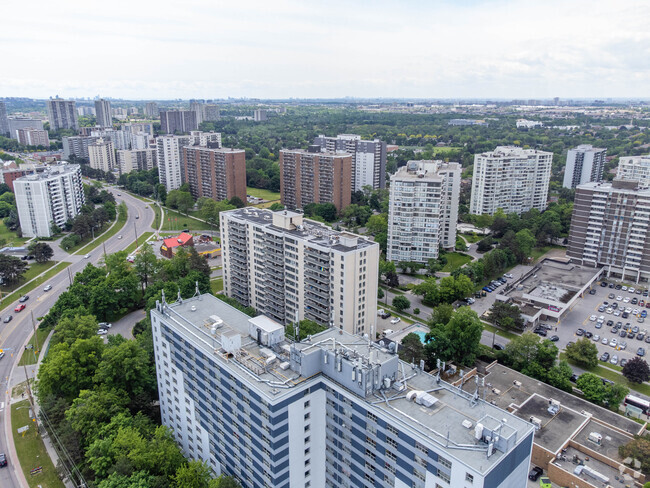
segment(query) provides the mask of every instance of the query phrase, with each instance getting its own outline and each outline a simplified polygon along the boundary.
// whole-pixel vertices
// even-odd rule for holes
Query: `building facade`
[[[192,131],[196,131],[198,128],[198,124],[195,112],[191,111],[160,111],[161,127],[161,134],[165,134],[186,133]]]
[[[215,473],[235,476],[246,488],[430,488],[520,488],[525,485],[531,458],[534,425],[481,399],[478,384],[475,392],[466,392],[415,366],[400,361],[397,355],[358,336],[331,328],[300,343],[286,339],[283,325],[265,316],[249,317],[211,295],[202,295],[170,304],[159,302],[151,314],[162,423],[171,429],[186,456],[206,462]]]
[[[215,104],[206,104],[204,107],[204,121],[216,121],[220,120],[220,115],[219,106]]]
[[[638,181],[641,187],[650,187],[650,155],[642,155],[638,156],[620,157],[616,178],[619,179],[629,181]]]
[[[18,140],[18,130],[23,129],[32,129],[43,130],[43,121],[39,119],[28,118],[24,117],[9,117],[8,120],[8,124],[10,136],[13,139]]]
[[[253,117],[255,122],[259,122],[266,121],[268,117],[267,116],[267,110],[265,109],[255,109]]]
[[[568,151],[563,182],[563,187],[567,188],[574,189],[579,185],[590,182],[597,182],[602,180],[604,168],[606,160],[606,149],[602,148],[595,148],[591,145],[580,145]]]
[[[583,264],[606,267],[608,275],[621,276],[628,279],[647,282],[650,278],[650,239],[648,223],[650,219],[650,189],[642,188],[637,181],[614,180],[613,182],[589,183],[579,186],[576,190],[569,237],[567,255]]]
[[[95,142],[88,145],[90,167],[96,169],[101,170],[105,172],[109,172],[116,168],[115,149],[112,141],[100,138]]]
[[[96,124],[101,127],[112,127],[112,111],[110,101],[102,99],[94,101],[96,116]]]
[[[374,189],[385,188],[385,183],[387,152],[387,144],[377,139],[370,141],[361,140],[361,135],[342,134],[335,137],[328,137],[321,135],[315,138],[313,144],[320,146],[322,151],[333,152],[343,151],[352,154],[352,171],[353,183],[352,188],[353,192],[362,190],[364,186],[370,186]]]
[[[145,115],[148,117],[154,118],[158,118],[159,116],[159,111],[158,104],[155,102],[147,102],[145,106]]]
[[[493,151],[475,155],[470,206],[470,213],[493,215],[498,209],[502,209],[506,214],[511,213],[521,214],[533,208],[543,211],[547,206],[548,194],[552,165],[553,153],[511,146],[499,146]]]
[[[224,286],[226,294],[282,323],[288,323],[305,318],[354,333],[370,333],[376,319],[377,285],[379,246],[356,235],[332,231],[329,227],[303,218],[302,214],[289,211],[276,212],[245,208],[220,213]]]
[[[242,202],[247,202],[246,179],[246,166],[245,151],[240,149],[234,149],[193,146],[186,146],[182,148],[183,154],[183,161],[184,181],[189,184],[193,198],[207,197],[218,201],[229,200],[235,196],[240,198]]]
[[[78,130],[79,128],[76,106],[76,101],[64,100],[58,98],[47,100],[48,119],[50,124],[50,129],[55,131],[61,129],[67,129]]]
[[[127,174],[135,170],[139,171],[150,170],[157,166],[157,152],[156,148],[151,148],[147,149],[142,149],[120,150],[116,151],[117,155],[116,162],[121,174]]]
[[[18,143],[31,146],[40,146],[49,147],[50,142],[49,140],[48,131],[41,129],[27,128],[22,129],[17,129]]]
[[[83,136],[62,137],[63,155],[64,160],[68,160],[72,156],[89,160],[89,152],[88,147],[99,139],[99,137]]]
[[[350,204],[352,179],[351,173],[352,155],[345,153],[336,153],[320,152],[320,146],[311,146],[309,151],[301,150],[280,150],[280,170],[281,202],[290,209],[302,208],[309,203],[333,203],[339,212]]]
[[[10,135],[9,125],[7,111],[5,102],[0,101],[0,135],[5,137],[9,137]]]
[[[399,168],[396,174],[391,177],[389,211],[387,251],[387,260],[395,262],[401,261],[427,263],[429,259],[438,259],[439,248],[455,249],[460,187],[461,167],[459,163],[445,163],[441,161],[409,161],[405,167]]]
[[[21,177],[13,181],[18,215],[23,236],[28,237],[48,237],[52,235],[51,228],[53,223],[62,228],[67,221],[77,216],[85,202],[80,166],[75,164],[60,164],[47,167],[46,171]]]
[[[197,128],[204,120],[204,113],[205,105],[202,101],[194,100],[190,100],[190,111],[195,113]]]

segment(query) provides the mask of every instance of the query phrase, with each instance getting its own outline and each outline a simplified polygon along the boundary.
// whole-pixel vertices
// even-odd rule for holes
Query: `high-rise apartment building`
[[[166,134],[185,133],[196,130],[198,129],[198,125],[195,112],[191,111],[160,111],[161,125],[161,134]]]
[[[75,164],[64,164],[49,166],[46,171],[34,174],[27,175],[17,179],[13,183],[19,220],[23,236],[28,237],[48,237],[52,235],[51,228],[53,223],[62,228],[67,221],[78,215],[85,201],[80,166]]]
[[[96,116],[96,124],[101,127],[112,127],[112,111],[110,101],[100,99],[94,101]]]
[[[28,145],[33,146],[43,146],[48,148],[50,143],[49,140],[48,131],[43,129],[27,128],[17,129],[17,137],[20,144]]]
[[[620,157],[616,178],[619,179],[629,181],[638,181],[641,187],[650,187],[650,155],[640,155],[638,156]]]
[[[18,140],[18,131],[21,129],[32,129],[43,130],[43,121],[39,119],[28,118],[24,117],[8,117],[9,136],[13,139]]]
[[[157,166],[157,148],[148,148],[145,149],[117,150],[117,166],[119,169],[121,174],[127,174],[135,170],[139,171],[150,170]]]
[[[255,122],[259,122],[266,121],[268,117],[267,116],[267,110],[265,109],[257,109],[253,111],[255,112],[253,117]]]
[[[145,115],[148,117],[154,118],[158,118],[159,116],[159,111],[158,104],[155,102],[147,102],[145,106]]]
[[[281,203],[291,209],[301,208],[310,203],[333,203],[339,212],[351,203],[351,174],[352,156],[347,153],[338,153],[320,152],[320,146],[311,146],[309,151],[301,150],[280,150],[280,179]]]
[[[190,185],[190,191],[195,199],[206,197],[219,201],[228,200],[236,196],[243,202],[247,202],[246,177],[246,166],[245,151],[240,149],[233,149],[214,147],[186,146],[182,148],[183,156],[184,181]]]
[[[88,146],[96,142],[100,137],[82,136],[62,137],[63,155],[63,159],[68,160],[72,156],[89,160],[89,153]]]
[[[90,167],[96,169],[108,172],[112,171],[116,166],[114,143],[108,139],[99,138],[96,142],[88,145],[89,159]]]
[[[286,339],[283,325],[264,315],[251,318],[208,293],[171,304],[161,301],[151,312],[151,318],[162,423],[170,428],[186,456],[206,462],[215,474],[235,475],[247,488],[357,488],[368,487],[395,488],[519,488],[526,485],[535,431],[533,424],[484,400],[479,381],[467,380],[465,388],[454,386],[414,365],[400,361],[394,351],[377,346],[365,338],[333,328],[297,343]]]
[[[591,145],[585,144],[569,150],[567,154],[566,164],[563,182],[563,187],[573,189],[584,183],[601,181],[603,176],[604,167],[606,160],[606,149],[602,148],[595,148]]]
[[[195,113],[197,128],[204,120],[204,114],[205,106],[202,101],[194,100],[190,100],[190,111]]]
[[[51,130],[67,129],[78,130],[79,126],[78,121],[75,101],[58,99],[48,99],[47,104],[48,117]]]
[[[439,248],[451,249],[455,248],[460,188],[461,167],[459,163],[445,163],[441,161],[409,161],[405,167],[399,168],[396,174],[391,176],[387,250],[387,260],[395,262],[401,261],[427,263],[429,259],[436,259],[439,254]]]
[[[204,121],[216,121],[220,120],[219,106],[215,104],[205,104],[204,107]]]
[[[506,214],[511,213],[521,214],[533,208],[543,211],[547,208],[548,190],[551,173],[553,153],[511,146],[499,146],[495,150],[475,155],[470,206],[470,213],[493,215],[498,209],[502,209]]]
[[[77,112],[78,116],[84,117],[85,116],[94,116],[96,115],[95,108],[90,106],[77,106]]]
[[[10,134],[8,118],[5,101],[0,101],[0,136],[9,137]]]
[[[370,333],[376,319],[379,248],[378,244],[346,232],[336,232],[323,224],[304,219],[302,214],[289,211],[274,211],[244,208],[220,213],[222,245],[224,288],[226,294],[284,324],[305,318],[354,333]]]
[[[89,134],[93,137],[100,137],[106,140],[111,140],[115,149],[120,150],[130,149],[131,145],[132,133],[127,130],[116,130],[112,128],[93,128]]]
[[[385,183],[387,152],[387,144],[377,139],[370,141],[361,140],[361,135],[341,134],[336,137],[328,137],[321,135],[315,138],[313,144],[320,146],[322,151],[333,152],[343,151],[352,154],[352,175],[353,179],[352,192],[362,190],[364,186],[370,186],[374,189],[385,188]]]
[[[183,157],[182,148],[185,146],[203,146],[207,147],[209,143],[213,147],[221,147],[221,134],[214,132],[191,131],[190,135],[180,136],[175,136],[169,135],[161,136],[156,139],[157,151],[158,151],[157,158],[160,183],[164,184],[168,192],[178,188],[182,185],[184,176],[183,163]]]
[[[650,281],[650,237],[648,223],[650,219],[650,189],[641,187],[638,181],[629,181],[615,180],[611,182],[589,183],[579,186],[576,190],[569,237],[567,255],[581,263],[606,267],[608,276],[613,275],[636,281]]]

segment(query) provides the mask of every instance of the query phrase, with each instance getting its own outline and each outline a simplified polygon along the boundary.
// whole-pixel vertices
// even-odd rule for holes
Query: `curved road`
[[[73,264],[30,292],[30,299],[26,302],[27,308],[21,313],[12,312],[18,302],[3,303],[0,312],[0,318],[11,312],[15,318],[8,324],[0,323],[0,348],[10,349],[14,357],[8,352],[0,362],[0,378],[6,391],[0,409],[0,453],[7,453],[8,469],[0,469],[0,486],[4,488],[23,488],[22,476],[17,476],[14,470],[19,470],[18,462],[12,454],[14,448],[9,448],[7,438],[8,420],[7,411],[10,407],[11,375],[20,357],[20,353],[33,329],[31,319],[31,311],[35,317],[43,317],[54,304],[60,294],[66,290],[69,284],[68,269],[73,277],[89,263],[97,264],[103,257],[103,246],[101,245],[89,253],[90,257],[86,260],[83,255],[70,255],[65,260]],[[148,204],[125,193],[118,197],[118,189],[110,189],[118,202],[124,201],[128,208],[128,220],[120,233],[123,239],[111,238],[104,243],[108,254],[122,250],[135,241],[137,231],[139,244],[143,243],[139,237],[143,232],[151,231],[154,215]],[[47,284],[52,285],[52,290],[44,293],[43,288]],[[33,374],[28,366],[28,374]]]

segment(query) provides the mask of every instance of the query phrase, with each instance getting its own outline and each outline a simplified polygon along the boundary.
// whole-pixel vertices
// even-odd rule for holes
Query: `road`
[[[8,445],[7,432],[9,426],[6,411],[10,406],[10,390],[12,372],[19,359],[22,350],[32,330],[31,312],[37,317],[45,316],[60,294],[65,291],[69,285],[69,277],[80,271],[89,263],[96,264],[103,258],[104,246],[100,246],[89,253],[88,260],[82,255],[72,255],[64,260],[73,263],[66,269],[59,273],[48,281],[32,291],[26,309],[19,313],[12,312],[18,302],[2,303],[0,313],[2,317],[11,312],[15,318],[8,324],[0,323],[0,346],[11,351],[13,356],[8,352],[0,362],[0,377],[6,391],[4,400],[0,405],[0,415],[3,419],[0,423],[0,452],[7,453],[9,468],[0,470],[0,486],[4,488],[22,488],[23,486],[15,472],[18,468],[14,449]],[[151,231],[154,215],[148,204],[123,192],[116,200],[125,202],[128,208],[128,219],[121,233],[124,239],[111,238],[105,242],[105,249],[108,254],[123,250],[144,232]],[[44,292],[43,287],[48,284],[52,286],[52,290]],[[117,196],[117,190],[113,189],[113,194]]]

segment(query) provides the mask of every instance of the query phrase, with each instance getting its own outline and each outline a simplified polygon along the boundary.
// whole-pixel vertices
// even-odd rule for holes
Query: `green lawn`
[[[517,336],[519,335],[512,332],[503,330],[495,327],[483,321],[483,325],[484,329],[490,332],[495,332],[496,330],[496,335],[499,336],[512,340],[520,336]]]
[[[270,201],[277,201],[281,199],[281,194],[278,192],[273,192],[269,190],[247,187],[247,194],[255,197]]]
[[[459,235],[464,238],[467,242],[471,243],[475,243],[479,241],[485,237],[477,234],[473,234],[464,233]]]
[[[24,274],[20,279],[18,283],[10,286],[4,286],[0,287],[3,294],[10,293],[16,290],[35,277],[54,266],[57,263],[54,261],[49,261],[45,263],[32,262],[29,267]]]
[[[150,238],[153,234],[153,232],[144,232],[138,236],[137,246],[140,246]],[[130,254],[136,250],[136,242],[134,241],[124,250],[126,250],[128,254]]]
[[[561,246],[546,246],[538,248],[534,248],[531,254],[532,254],[533,262],[535,262],[542,256],[552,249],[565,249]]]
[[[99,237],[96,236],[96,239],[78,251],[77,250],[77,254],[85,254],[93,250],[112,237],[119,233],[123,228],[126,222],[127,217],[122,218],[118,216],[117,222],[109,231],[105,232]]]
[[[131,192],[125,191],[127,193],[135,198],[136,198],[147,203],[149,203],[153,201],[152,199],[147,197],[143,197]]]
[[[11,407],[12,411],[11,416],[11,420],[14,442],[23,472],[30,488],[64,488],[65,486],[59,478],[55,468],[46,450],[42,440],[36,429],[36,425],[29,416],[29,405],[28,400],[15,403]],[[17,429],[24,426],[29,426],[29,430],[22,435],[17,433]],[[31,469],[41,466],[42,469],[41,473],[33,475],[30,474]],[[9,462],[15,462],[17,461],[9,458]]]
[[[1,219],[0,221],[0,239],[4,239],[6,242],[6,246],[15,247],[22,247],[29,238],[19,238],[15,232],[8,229],[5,225]]]
[[[472,257],[463,253],[451,252],[444,255],[447,259],[447,264],[443,267],[441,271],[450,273],[456,269],[461,267],[472,260]]]
[[[151,206],[154,212],[154,220],[152,224],[152,228],[157,229],[159,228],[162,211],[159,205],[157,204],[152,204]]]
[[[189,229],[190,231],[205,230],[214,230],[214,227],[201,220],[197,220],[191,217],[189,217],[177,211],[165,208],[165,215],[162,230],[165,231],[181,231],[184,229]]]
[[[216,295],[216,294],[221,292],[223,289],[223,277],[219,277],[212,280],[211,281],[211,289],[212,293]]]
[[[600,364],[588,371],[592,373],[620,384],[630,389],[645,395],[650,395],[650,384],[646,383],[639,384],[630,382],[621,374],[614,370]],[[566,358],[566,353],[562,352],[559,356],[561,360],[567,360],[571,364],[587,369],[574,363]]]
[[[36,364],[42,348],[43,344],[51,330],[51,328],[45,329],[41,329],[37,328],[35,336],[33,333],[29,343],[31,347],[23,351],[20,360],[18,364],[19,366]],[[38,344],[38,349],[36,349],[36,344]]]
[[[60,262],[40,276],[28,284],[16,291],[6,296],[3,296],[0,302],[0,308],[5,305],[15,300],[20,296],[28,293],[48,280],[71,264],[70,262]]]
[[[460,147],[435,147],[434,150],[434,155],[447,154],[451,152],[458,151],[462,150],[464,148]]]

